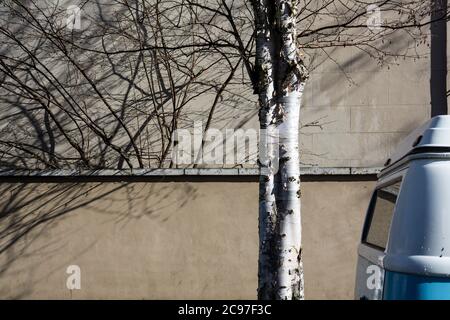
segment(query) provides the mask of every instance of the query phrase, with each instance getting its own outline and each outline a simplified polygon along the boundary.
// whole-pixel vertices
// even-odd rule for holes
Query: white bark
[[[279,257],[279,265],[277,273],[277,280],[278,284],[277,299],[304,299],[303,286],[303,274],[301,250],[301,216],[300,193],[299,150],[298,136],[299,120],[300,113],[299,110],[302,91],[302,87],[297,90],[293,91],[278,100],[284,114],[284,121],[278,126],[280,137],[280,159],[278,179],[280,185],[277,195],[277,205],[279,225],[278,230],[280,237],[279,247],[277,249]]]
[[[276,209],[274,189],[274,171],[272,159],[273,149],[271,135],[274,125],[272,121],[275,109],[275,85],[273,77],[273,56],[274,48],[271,39],[271,31],[268,24],[268,7],[265,0],[257,0],[253,2],[255,15],[256,35],[256,67],[260,109],[259,115],[261,134],[265,134],[264,139],[266,157],[265,161],[260,160],[260,170],[261,168],[259,199],[259,234],[260,244],[259,248],[258,295],[259,299],[271,299],[270,295],[273,290],[273,276],[274,272],[272,251],[274,240],[273,238],[276,232]]]
[[[300,112],[300,102],[307,73],[296,47],[296,40],[295,20],[297,1],[289,0],[265,1],[254,1],[257,36],[257,69],[260,110],[260,127],[271,132],[277,129],[280,137],[277,153],[280,158],[261,164],[259,223],[260,246],[259,259],[259,277],[258,298],[263,299],[303,299],[303,274],[301,248],[300,181],[299,160],[299,145],[298,141]],[[273,156],[273,142],[269,138],[267,148]],[[274,161],[278,160],[279,171],[275,172]]]

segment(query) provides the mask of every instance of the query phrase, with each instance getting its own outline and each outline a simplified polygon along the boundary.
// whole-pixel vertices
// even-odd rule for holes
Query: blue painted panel
[[[385,271],[385,277],[383,297],[386,300],[450,300],[450,278],[436,277],[429,277],[421,275],[414,275],[389,271]]]

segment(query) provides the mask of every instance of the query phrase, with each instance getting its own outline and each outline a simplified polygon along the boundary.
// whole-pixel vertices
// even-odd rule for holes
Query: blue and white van
[[[377,185],[369,205],[358,250],[358,260],[356,276],[355,299],[450,299],[450,116],[439,116],[433,118],[404,139],[379,175]]]

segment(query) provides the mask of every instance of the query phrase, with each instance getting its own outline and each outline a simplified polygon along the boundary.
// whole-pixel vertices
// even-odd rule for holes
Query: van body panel
[[[425,159],[419,159],[411,162],[403,180],[402,187],[399,194],[393,219],[386,253],[390,256],[408,257],[417,256],[450,257],[450,161],[445,161]]]
[[[420,275],[440,277],[450,277],[450,257],[437,256],[403,255],[397,255],[387,254],[383,260],[383,264],[386,269],[391,271],[395,271]]]
[[[383,300],[450,300],[450,278],[440,277],[433,277],[418,275],[397,272],[387,271],[385,273],[385,281],[383,293]]]

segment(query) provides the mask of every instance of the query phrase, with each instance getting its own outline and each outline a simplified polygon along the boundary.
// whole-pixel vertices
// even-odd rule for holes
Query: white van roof
[[[393,164],[416,149],[428,147],[439,148],[446,147],[450,148],[450,115],[443,115],[434,117],[412,132],[405,138],[402,141],[397,147],[395,151],[391,156],[388,165]]]

